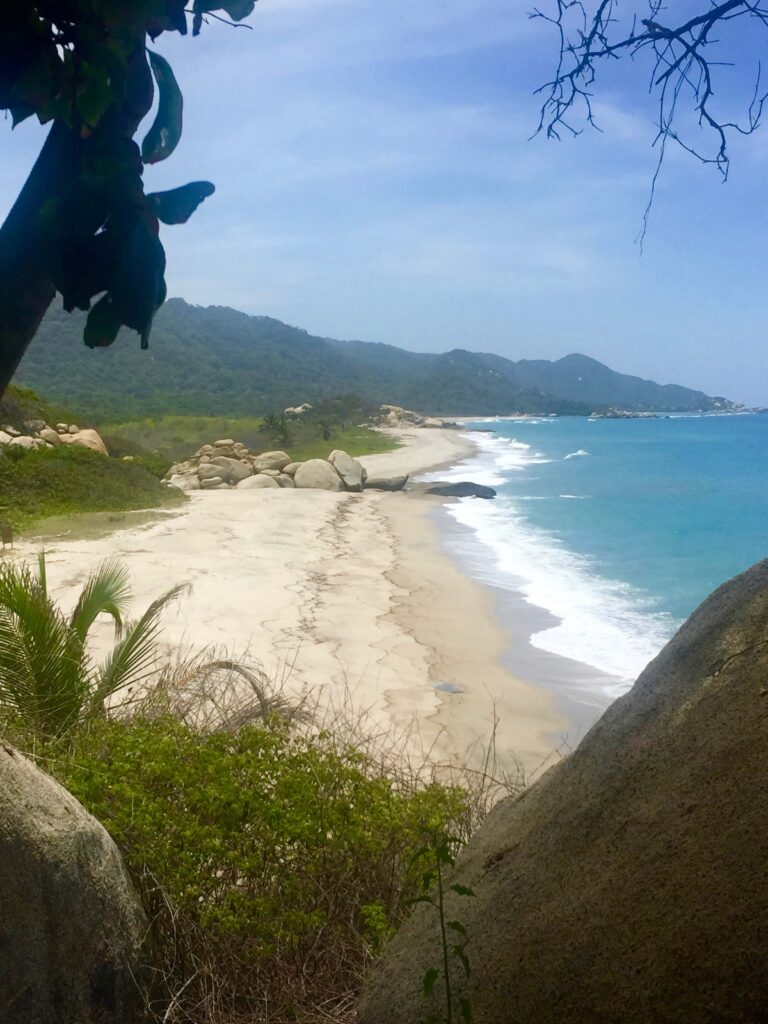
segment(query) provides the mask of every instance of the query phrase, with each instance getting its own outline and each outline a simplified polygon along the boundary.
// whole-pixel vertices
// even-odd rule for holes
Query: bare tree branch
[[[559,55],[554,78],[536,91],[544,96],[537,132],[559,140],[561,133],[580,134],[579,119],[597,128],[593,107],[593,88],[601,62],[650,53],[653,63],[649,86],[659,97],[656,143],[661,157],[653,179],[651,202],[668,140],[672,140],[703,163],[715,165],[726,180],[729,168],[728,140],[731,133],[750,135],[758,128],[768,92],[761,92],[761,69],[758,63],[755,92],[741,122],[726,118],[715,109],[715,71],[729,63],[718,58],[718,40],[713,37],[714,29],[741,19],[740,27],[753,34],[756,27],[768,28],[768,8],[759,0],[701,0],[702,11],[682,22],[671,21],[663,0],[646,0],[644,17],[637,11],[620,20],[618,16],[618,0],[551,0],[551,10],[536,8],[530,15],[554,26],[559,36]],[[689,97],[692,110],[711,142],[689,141],[674,128],[682,97]],[[651,204],[644,216],[644,232]]]

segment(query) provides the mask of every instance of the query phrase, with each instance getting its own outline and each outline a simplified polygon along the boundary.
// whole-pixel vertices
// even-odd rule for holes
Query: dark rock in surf
[[[427,488],[426,493],[449,497],[476,497],[484,499],[490,499],[495,497],[497,492],[494,488],[467,481],[453,483],[441,483]]]

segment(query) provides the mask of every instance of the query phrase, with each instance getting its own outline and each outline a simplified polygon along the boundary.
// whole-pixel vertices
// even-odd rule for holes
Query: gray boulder
[[[292,477],[293,477],[300,466],[303,465],[303,462],[293,462],[283,467],[282,472]]]
[[[360,462],[350,456],[347,452],[340,450],[335,450],[330,453],[328,460],[334,467],[343,481],[346,489],[352,492],[362,492],[367,474]]]
[[[283,488],[295,488],[294,478],[284,473],[281,473],[275,478],[279,486]]]
[[[764,561],[715,591],[688,620],[625,696],[614,702],[570,757],[549,771],[521,797],[500,803],[464,850],[447,882],[471,886],[476,898],[449,895],[445,917],[461,921],[469,936],[467,950],[473,969],[469,983],[455,971],[456,996],[469,995],[477,1024],[755,1024],[766,1019],[768,976],[766,964],[768,791],[768,561]],[[427,967],[441,963],[434,909],[420,905],[392,942],[368,981],[361,1003],[360,1024],[414,1024],[426,1015],[421,983]]]
[[[3,430],[0,430],[0,445],[6,445],[10,443],[12,439],[12,435],[9,434]]]
[[[249,463],[233,458],[222,456],[217,456],[212,458],[208,465],[218,468],[223,479],[232,483],[237,483],[251,476],[253,471]]]
[[[247,478],[243,480],[237,485],[237,489],[242,490],[272,488],[279,489],[280,485],[278,481],[270,475],[263,474],[259,474]]]
[[[213,476],[200,479],[200,485],[201,489],[219,489],[223,487],[229,487],[222,478],[218,476]]]
[[[190,475],[177,473],[170,476],[167,482],[173,486],[184,491],[201,490],[201,483],[199,479],[196,475],[188,474]]]
[[[60,435],[50,427],[44,426],[39,432],[39,437],[49,444],[54,446],[58,446],[62,444],[62,441]]]
[[[31,450],[45,446],[45,442],[40,439],[25,435],[18,435],[20,436],[13,437],[9,443],[10,446]]]
[[[264,470],[275,470],[280,471],[286,466],[291,463],[291,458],[284,451],[270,451],[259,455],[253,458],[252,463],[255,472],[260,472]]]
[[[410,476],[406,475],[391,477],[369,477],[366,481],[365,485],[366,489],[377,489],[387,491],[399,491],[404,489]]]
[[[217,466],[209,462],[198,465],[197,472],[201,483],[206,480],[215,478],[221,480],[222,478],[220,467]]]
[[[234,439],[220,439],[213,442],[213,447],[218,449],[219,448],[232,448],[236,443]]]
[[[9,746],[0,746],[0,957],[0,1018],[4,1024],[123,1024],[140,1019],[139,950],[147,926],[142,910],[114,843],[102,826],[65,790]]]
[[[310,488],[334,491],[341,491],[345,489],[343,481],[332,464],[322,459],[312,459],[303,463],[296,472],[293,479],[296,488]]]

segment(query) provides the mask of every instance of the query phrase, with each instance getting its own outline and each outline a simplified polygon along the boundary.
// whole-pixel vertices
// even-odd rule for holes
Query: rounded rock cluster
[[[76,425],[61,423],[54,428],[48,425],[42,420],[29,420],[22,423],[23,431],[7,424],[0,427],[0,445],[28,449],[40,449],[51,448],[69,444],[88,448],[108,456],[107,447],[98,432],[93,429],[81,429]]]
[[[244,444],[231,439],[220,439],[211,444],[204,445],[188,460],[173,465],[165,476],[171,485],[186,491],[192,490],[302,488],[336,491],[361,492],[367,484],[389,490],[400,490],[406,485],[407,476],[367,482],[367,471],[358,460],[341,450],[332,451],[327,459],[312,459],[300,462],[292,461],[288,454],[280,450],[257,453]]]

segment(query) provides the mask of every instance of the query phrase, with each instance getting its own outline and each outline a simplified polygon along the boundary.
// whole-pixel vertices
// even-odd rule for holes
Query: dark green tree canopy
[[[0,394],[57,291],[67,309],[90,310],[84,340],[91,347],[110,345],[122,324],[138,332],[145,348],[155,312],[165,299],[165,255],[159,237],[159,223],[182,224],[215,188],[210,182],[195,181],[167,192],[144,194],[143,166],[167,159],[177,146],[182,132],[182,94],[167,60],[147,47],[164,31],[187,33],[190,17],[194,36],[210,18],[231,23],[250,15],[256,0],[193,0],[188,11],[183,0],[4,0],[0,30],[0,108],[9,112],[14,126],[32,115],[52,128],[38,160],[0,233]],[[134,138],[140,123],[152,106],[155,86],[159,92],[156,118],[140,145]]]

